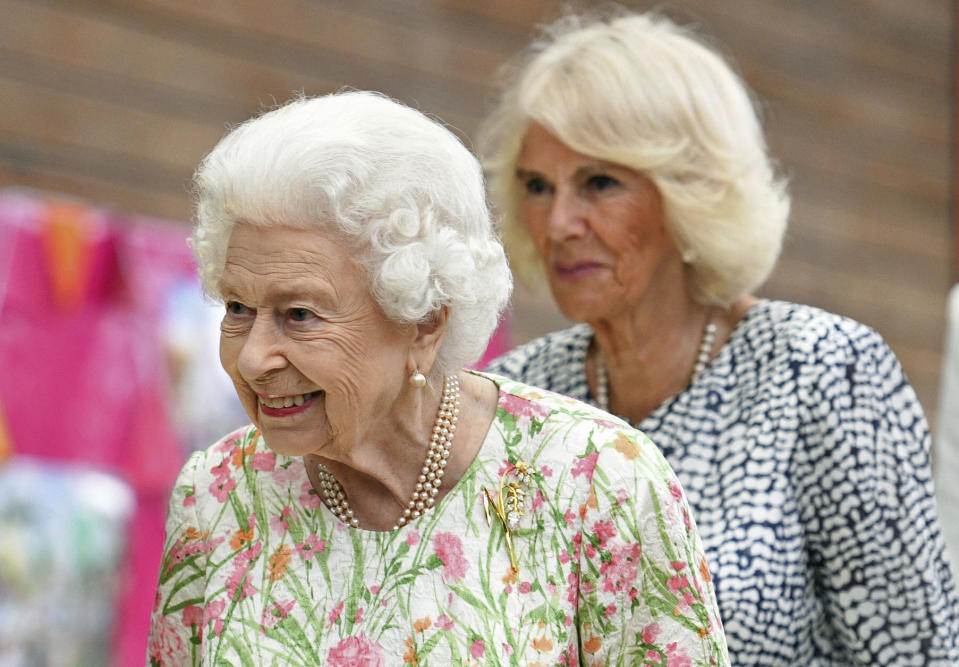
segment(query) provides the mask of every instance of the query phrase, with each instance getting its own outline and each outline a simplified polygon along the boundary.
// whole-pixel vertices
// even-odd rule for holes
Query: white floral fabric
[[[656,447],[644,435],[587,404],[495,376],[490,376],[500,387],[496,416],[476,460],[438,506],[396,531],[379,532],[348,528],[327,509],[309,483],[302,459],[275,455],[252,426],[239,431],[191,457],[179,476],[170,502],[163,561],[151,624],[148,665],[538,665],[727,665],[728,657],[707,563],[680,484]],[[499,485],[524,463],[530,471],[518,524],[511,528],[496,515]]]

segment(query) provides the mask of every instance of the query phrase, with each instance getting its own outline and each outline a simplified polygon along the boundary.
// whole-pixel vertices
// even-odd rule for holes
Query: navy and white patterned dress
[[[667,401],[636,426],[658,444],[685,487],[709,560],[733,665],[959,665],[959,612],[953,580],[944,558],[931,481],[929,429],[921,407],[894,354],[877,333],[860,323],[807,306],[763,299],[748,311],[714,360],[688,389]],[[593,333],[582,323],[532,341],[491,362],[487,370],[593,403],[586,379],[585,358]]]

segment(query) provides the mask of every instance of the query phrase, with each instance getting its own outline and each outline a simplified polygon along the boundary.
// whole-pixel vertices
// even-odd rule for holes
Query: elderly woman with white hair
[[[205,159],[196,173],[197,226],[192,240],[206,292],[224,303],[220,356],[253,423],[189,458],[173,490],[148,654],[151,665],[607,664],[728,664],[707,563],[681,488],[656,447],[638,432],[593,407],[515,382],[463,370],[480,356],[509,296],[511,280],[504,253],[491,225],[479,163],[450,132],[418,112],[373,93],[350,92],[294,101],[233,129]]]
[[[894,355],[877,333],[854,321],[807,306],[753,297],[777,260],[789,210],[787,188],[771,162],[749,91],[720,55],[692,32],[660,15],[617,12],[610,16],[566,16],[549,25],[508,71],[501,97],[479,138],[494,200],[504,212],[506,245],[516,270],[545,278],[561,311],[576,324],[531,342],[490,363],[488,370],[590,402],[631,422],[658,445],[684,485],[704,540],[733,665],[799,665],[959,664],[959,620],[954,583],[946,565],[932,491],[928,426],[915,394]]]

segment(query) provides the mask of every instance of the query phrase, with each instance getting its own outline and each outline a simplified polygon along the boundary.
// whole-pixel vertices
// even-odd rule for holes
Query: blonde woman
[[[490,363],[489,370],[589,402],[622,417],[652,438],[662,449],[686,488],[706,544],[733,665],[796,665],[959,664],[959,620],[954,583],[946,565],[932,491],[928,426],[916,397],[894,355],[877,333],[854,321],[810,307],[753,297],[777,260],[789,210],[787,187],[771,162],[749,90],[719,54],[692,31],[658,15],[622,13],[611,17],[566,17],[544,28],[543,34],[515,63],[480,141],[494,201],[504,213],[506,244],[516,271],[544,276],[561,311],[577,325],[534,341]]]

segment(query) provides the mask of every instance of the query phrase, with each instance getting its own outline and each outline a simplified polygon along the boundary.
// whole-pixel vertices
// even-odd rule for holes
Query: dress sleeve
[[[728,665],[727,650],[707,563],[685,496],[671,469],[651,441],[639,432],[620,429],[612,442],[597,449],[587,502],[580,510],[582,530],[577,537],[579,572],[578,630],[582,665],[626,665],[645,664]]]
[[[946,562],[932,491],[929,428],[916,396],[892,351],[874,331],[852,331],[847,353],[844,349],[819,357],[815,364],[795,364],[801,413],[801,446],[796,453],[794,473],[817,597],[830,624],[824,630],[833,645],[843,645],[846,654],[835,658],[849,665],[902,664],[959,664],[959,619],[954,584]]]
[[[176,481],[168,507],[165,538],[158,586],[150,623],[147,662],[148,667],[197,665],[201,663],[199,649],[204,619],[204,589],[206,578],[206,557],[209,535],[201,526],[196,509],[197,495],[197,473],[203,459],[203,452],[196,452],[185,464]]]

